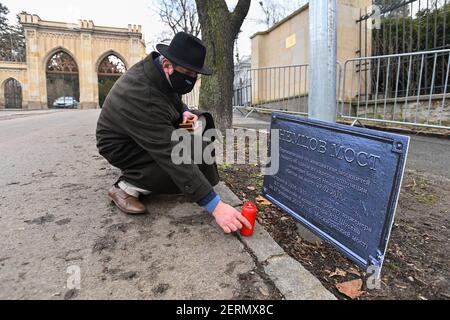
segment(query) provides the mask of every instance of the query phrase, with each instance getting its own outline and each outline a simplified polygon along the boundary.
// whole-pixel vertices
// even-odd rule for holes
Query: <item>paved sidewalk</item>
[[[54,109],[42,110],[30,110],[10,109],[1,109],[0,112],[0,121],[4,120],[8,120],[20,118],[30,117],[32,116],[43,115],[60,112],[68,112],[68,110],[58,110]]]
[[[223,235],[211,217],[196,205],[184,202],[184,198],[167,196],[149,197],[145,200],[149,214],[137,217],[122,214],[106,200],[106,192],[119,173],[97,154],[94,132],[98,111],[69,111],[11,119],[0,123],[0,151],[2,155],[0,189],[0,299],[263,299],[335,299],[332,295],[308,272],[281,249],[259,225],[254,238],[242,239],[235,235]],[[240,201],[222,183],[217,191],[234,206],[240,206]],[[68,272],[81,271],[81,290],[72,290],[66,285],[77,276]]]

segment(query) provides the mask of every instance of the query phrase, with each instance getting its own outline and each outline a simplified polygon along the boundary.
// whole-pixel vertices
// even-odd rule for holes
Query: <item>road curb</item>
[[[238,237],[257,259],[259,263],[263,266],[265,272],[286,300],[336,300],[336,297],[323,286],[317,278],[308,271],[297,261],[285,253],[285,251],[281,248],[264,228],[257,222],[255,226],[255,234],[251,237],[243,237],[238,234]],[[218,191],[221,196],[227,199],[233,199],[232,204],[241,203],[233,206],[239,207],[242,203],[236,195],[222,182]]]

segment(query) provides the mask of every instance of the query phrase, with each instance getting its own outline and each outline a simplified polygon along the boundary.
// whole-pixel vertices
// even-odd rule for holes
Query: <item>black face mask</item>
[[[187,94],[193,90],[197,80],[197,77],[191,77],[174,70],[173,74],[169,76],[171,84],[171,85],[174,91],[175,92],[181,95]]]

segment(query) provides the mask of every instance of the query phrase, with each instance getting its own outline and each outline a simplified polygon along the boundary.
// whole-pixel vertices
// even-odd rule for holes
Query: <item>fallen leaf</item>
[[[403,289],[408,289],[406,288],[408,287],[399,285],[397,284],[393,284],[398,288]]]
[[[262,205],[267,206],[271,205],[272,203],[268,200],[262,196],[258,196],[256,199],[257,202]]]
[[[417,277],[415,277],[415,280],[420,284],[424,286],[429,286],[429,284],[422,280]]]
[[[345,271],[338,268],[335,270],[336,271],[332,273],[328,276],[332,277],[339,276],[345,277],[347,275],[347,271],[346,273]]]
[[[361,276],[360,272],[359,272],[355,269],[354,268],[350,268],[348,271],[348,273],[358,276]]]
[[[265,288],[261,288],[263,287],[259,288],[260,293],[264,296],[266,296],[266,297],[270,295],[268,290]]]
[[[363,281],[361,279],[357,279],[357,280],[350,281],[342,283],[336,284],[336,288],[343,294],[352,299],[355,299],[359,297],[363,294],[364,294],[364,291],[361,291],[363,285]]]

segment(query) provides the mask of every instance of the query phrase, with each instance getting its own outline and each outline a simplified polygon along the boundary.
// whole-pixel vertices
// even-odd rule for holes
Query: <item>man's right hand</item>
[[[250,222],[239,212],[231,206],[226,204],[221,201],[218,205],[213,213],[217,223],[222,228],[225,233],[229,234],[237,231],[243,228],[243,226],[247,227],[248,229],[252,229]]]

